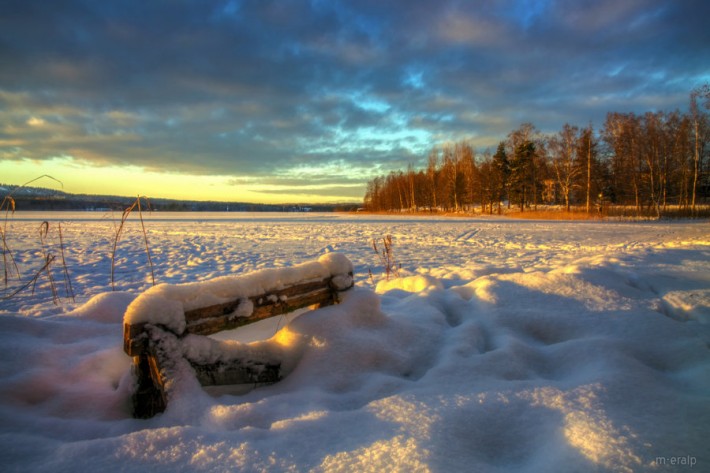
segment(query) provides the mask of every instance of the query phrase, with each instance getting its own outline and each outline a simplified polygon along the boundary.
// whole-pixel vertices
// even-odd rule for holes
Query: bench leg
[[[135,391],[132,397],[133,405],[133,414],[134,418],[148,419],[159,413],[164,412],[166,408],[166,404],[163,393],[154,380],[154,376],[158,374],[156,368],[155,364],[151,362],[149,355],[143,354],[133,358],[134,364],[134,371],[137,378],[137,383]]]

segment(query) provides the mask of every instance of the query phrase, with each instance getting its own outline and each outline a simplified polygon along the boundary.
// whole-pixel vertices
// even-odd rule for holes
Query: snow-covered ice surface
[[[42,220],[50,220],[49,251],[59,254],[55,225],[62,223],[66,260],[78,302],[53,305],[46,277],[40,277],[33,296],[29,291],[0,302],[0,460],[2,471],[251,471],[430,471],[434,472],[673,471],[710,471],[710,223],[704,222],[581,223],[518,221],[496,218],[416,218],[330,214],[147,214],[146,224],[157,282],[183,283],[308,262],[335,250],[354,262],[356,285],[338,306],[272,320],[219,335],[247,351],[265,349],[287,356],[291,374],[278,384],[252,389],[202,389],[195,383],[182,385],[166,412],[146,421],[130,418],[130,358],[122,352],[122,319],[127,306],[151,283],[139,223],[131,218],[116,255],[116,292],[110,292],[110,255],[116,221],[100,214],[18,214],[8,220],[8,244],[26,278],[43,265],[38,229]],[[386,282],[370,241],[391,234],[403,277]],[[63,297],[60,271],[54,276]]]

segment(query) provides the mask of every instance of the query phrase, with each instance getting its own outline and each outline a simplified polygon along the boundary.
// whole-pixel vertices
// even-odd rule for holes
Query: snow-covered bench
[[[196,379],[202,386],[219,385],[272,383],[281,379],[279,360],[221,356],[205,356],[190,348],[203,342],[206,336],[220,331],[232,329],[309,306],[323,307],[339,302],[339,293],[353,287],[353,266],[346,256],[338,253],[327,253],[315,261],[291,267],[259,270],[245,275],[220,277],[209,281],[173,285],[163,284],[151,288],[140,295],[129,305],[124,316],[124,350],[133,360],[137,383],[133,398],[135,417],[147,418],[165,410],[167,403],[180,384]]]

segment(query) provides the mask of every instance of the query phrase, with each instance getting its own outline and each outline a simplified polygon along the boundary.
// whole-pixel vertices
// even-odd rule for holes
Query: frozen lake
[[[358,283],[367,284],[370,270],[377,276],[382,272],[382,267],[372,248],[372,240],[391,235],[394,242],[394,254],[404,270],[443,276],[446,280],[467,279],[493,272],[549,270],[582,257],[677,244],[706,236],[710,231],[709,224],[674,222],[667,223],[645,222],[641,223],[530,221],[492,217],[468,218],[389,216],[330,213],[147,213],[143,214],[157,282],[177,283],[205,279],[262,268],[293,265],[329,251],[343,252],[354,262]],[[17,212],[8,222],[8,243],[25,277],[33,275],[43,264],[39,232],[41,221],[50,221],[47,243],[51,250],[58,254],[58,222],[62,225],[66,261],[75,292],[81,301],[110,288],[110,258],[121,213],[85,212],[63,212],[49,213]],[[138,291],[150,286],[150,274],[138,214],[131,214],[116,252],[116,290]],[[45,310],[34,306],[47,299],[47,286],[41,277],[35,296],[27,294],[4,302],[1,312]]]

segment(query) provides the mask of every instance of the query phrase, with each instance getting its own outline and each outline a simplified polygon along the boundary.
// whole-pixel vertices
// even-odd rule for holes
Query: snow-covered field
[[[292,372],[278,384],[252,389],[184,389],[165,412],[149,420],[134,420],[130,414],[130,358],[122,352],[122,318],[129,303],[151,283],[139,222],[132,216],[117,250],[115,293],[110,291],[110,258],[116,222],[103,214],[17,213],[7,222],[8,243],[26,280],[44,264],[38,230],[43,219],[50,221],[47,250],[59,256],[57,222],[61,222],[67,263],[77,303],[66,300],[59,265],[53,273],[62,304],[54,306],[46,276],[40,275],[33,295],[29,290],[0,303],[0,466],[3,472],[122,471],[338,471],[527,472],[580,471],[710,471],[710,226],[707,222],[581,223],[520,221],[498,218],[418,218],[333,214],[147,214],[146,224],[157,282],[182,283],[306,262],[332,251],[344,253],[355,265],[356,286],[340,305],[242,328],[219,337],[289,352]],[[386,282],[370,241],[391,234],[403,277]]]

